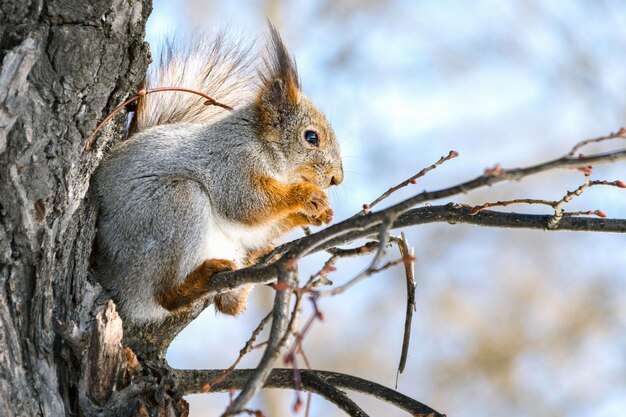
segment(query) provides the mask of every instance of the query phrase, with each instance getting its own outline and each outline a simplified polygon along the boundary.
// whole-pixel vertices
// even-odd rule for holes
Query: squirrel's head
[[[261,84],[258,95],[261,120],[261,137],[272,142],[274,148],[282,154],[287,165],[285,174],[295,182],[304,180],[315,184],[323,188],[340,184],[343,180],[343,170],[339,147],[336,141],[333,131],[325,117],[302,92],[294,60],[287,51],[276,29],[269,24],[271,38],[265,63],[265,71],[260,74]]]

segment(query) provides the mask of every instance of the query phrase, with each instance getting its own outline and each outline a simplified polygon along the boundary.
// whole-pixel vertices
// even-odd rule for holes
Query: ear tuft
[[[271,129],[280,129],[288,118],[289,113],[292,109],[292,106],[287,98],[288,94],[283,80],[279,79],[275,79],[263,86],[259,99],[263,125]]]
[[[281,100],[286,100],[286,104],[296,105],[297,101],[298,93],[301,87],[297,72],[295,61],[285,46],[276,28],[268,20],[268,28],[270,37],[264,62],[265,66],[264,70],[260,73],[260,77],[262,84],[262,95],[269,89],[276,89],[276,81],[280,81],[281,87],[279,90],[284,94]]]

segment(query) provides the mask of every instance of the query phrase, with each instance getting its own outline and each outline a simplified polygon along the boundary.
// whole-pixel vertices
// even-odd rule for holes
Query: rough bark
[[[103,305],[98,287],[89,281],[88,268],[95,228],[95,210],[88,197],[89,178],[102,156],[102,148],[121,138],[120,120],[116,120],[98,137],[94,152],[83,152],[85,140],[104,116],[142,81],[150,57],[144,39],[145,23],[151,9],[151,0],[3,0],[0,7],[0,216],[0,416],[120,415],[184,415],[185,406],[157,373],[146,366],[141,367],[132,353],[121,345],[121,322],[112,305]]]

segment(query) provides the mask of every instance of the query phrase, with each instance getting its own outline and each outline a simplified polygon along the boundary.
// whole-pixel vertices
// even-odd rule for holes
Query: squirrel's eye
[[[318,135],[315,131],[309,130],[308,130],[304,132],[304,137],[307,143],[311,145],[316,147],[319,146],[319,139]]]

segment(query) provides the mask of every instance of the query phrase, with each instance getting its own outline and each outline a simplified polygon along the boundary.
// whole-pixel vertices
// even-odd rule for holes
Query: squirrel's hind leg
[[[237,315],[241,313],[246,309],[248,296],[252,288],[252,285],[247,285],[240,288],[216,295],[214,302],[215,308],[222,313],[229,315]]]
[[[178,284],[172,284],[155,295],[156,301],[164,308],[171,312],[175,312],[190,306],[190,305],[204,296],[207,292],[207,286],[211,277],[217,273],[235,270],[236,266],[233,262],[223,259],[207,259],[186,276],[182,283]],[[216,298],[216,307],[217,303],[218,295]],[[247,292],[245,297],[247,300]]]
[[[247,305],[247,300],[253,285],[247,285],[240,288],[217,295],[214,300],[215,308],[222,313],[229,315],[237,315],[243,312]],[[266,246],[255,250],[251,250],[247,252],[243,266],[247,267],[255,264],[263,257],[271,252],[275,248],[271,245]]]

